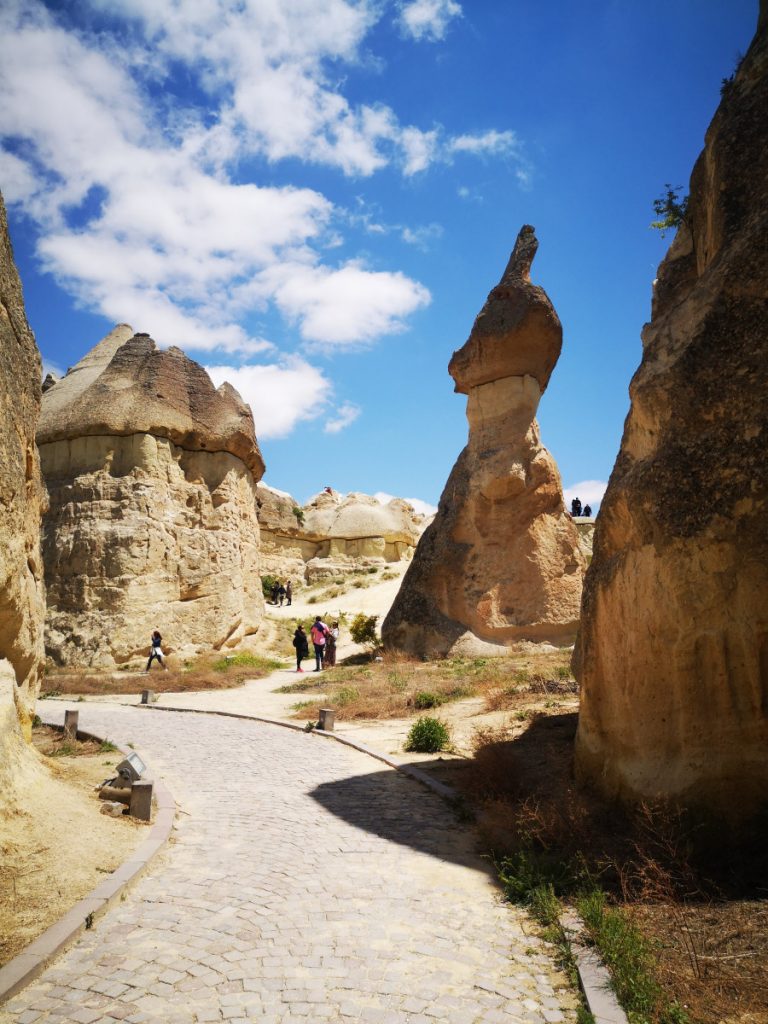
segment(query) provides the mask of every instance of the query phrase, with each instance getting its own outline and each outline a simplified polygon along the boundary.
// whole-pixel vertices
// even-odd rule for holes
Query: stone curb
[[[165,845],[171,833],[176,813],[176,803],[169,790],[161,780],[153,778],[153,795],[156,805],[155,819],[146,835],[123,864],[15,957],[0,968],[0,1004],[9,999],[40,975],[53,959],[70,944],[114,903],[141,877],[151,860]],[[79,729],[77,737],[103,742],[104,738]],[[121,754],[127,756],[134,751],[116,744]]]
[[[576,964],[582,989],[589,1010],[595,1018],[596,1024],[628,1024],[628,1019],[624,1010],[619,1004],[611,985],[611,974],[594,948],[587,945],[583,938],[584,924],[575,910],[569,909],[560,916],[560,923]]]

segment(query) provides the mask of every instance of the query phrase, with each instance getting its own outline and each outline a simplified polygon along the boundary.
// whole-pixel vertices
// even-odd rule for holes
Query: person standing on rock
[[[296,671],[301,674],[304,670],[301,667],[301,661],[309,655],[308,640],[306,634],[302,625],[299,623],[295,631],[293,641],[293,645],[296,651],[297,666]]]
[[[165,671],[168,671],[167,666],[164,661],[164,655],[161,647],[162,641],[161,635],[158,630],[152,632],[151,641],[151,646],[150,653],[146,669],[145,674],[149,673],[152,662],[157,659]]]
[[[285,588],[286,606],[291,606],[292,602],[292,585],[290,579],[286,584]]]
[[[314,671],[321,671],[324,666],[324,662],[326,639],[329,634],[329,630],[326,624],[322,621],[320,616],[316,616],[315,621],[312,626],[310,631],[314,647],[314,651],[316,660],[316,667]]]
[[[326,639],[325,653],[324,662],[326,667],[335,667],[336,663],[336,647],[340,631],[338,622],[334,621],[332,626],[328,632]]]

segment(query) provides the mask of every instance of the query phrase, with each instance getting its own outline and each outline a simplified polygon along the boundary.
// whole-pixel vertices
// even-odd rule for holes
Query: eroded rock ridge
[[[608,794],[628,798],[668,798],[737,816],[749,814],[768,792],[768,253],[768,7],[763,3],[759,31],[734,80],[724,83],[722,101],[707,132],[704,149],[693,169],[687,215],[658,271],[651,321],[643,331],[643,357],[630,387],[631,403],[621,447],[597,521],[593,559],[586,578],[581,631],[574,661],[583,689],[577,745],[577,771]]]

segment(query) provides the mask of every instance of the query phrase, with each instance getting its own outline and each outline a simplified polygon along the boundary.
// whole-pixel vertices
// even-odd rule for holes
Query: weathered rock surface
[[[561,482],[555,461],[541,443],[535,413],[561,349],[562,327],[544,290],[530,283],[530,266],[538,245],[532,228],[524,226],[500,284],[492,290],[463,348],[453,354],[449,367],[458,391],[468,395],[469,439],[446,484],[435,519],[424,534],[382,631],[386,645],[417,654],[438,655],[454,651],[499,653],[518,641],[572,642],[576,630],[585,562],[574,524],[564,508]]]
[[[592,564],[586,576],[582,626],[573,662],[583,690],[576,754],[578,773],[609,794],[627,798],[668,798],[737,816],[749,813],[768,793],[768,268],[768,8],[763,4],[759,31],[733,82],[727,85],[691,178],[688,214],[659,270],[651,321],[643,331],[643,359],[630,387],[632,402],[622,442],[597,523]]]
[[[263,611],[259,569],[259,530],[256,512],[256,484],[265,469],[256,441],[251,411],[228,383],[216,390],[206,372],[176,347],[160,351],[150,337],[120,324],[45,394],[38,436],[43,473],[50,493],[50,508],[45,518],[43,550],[48,589],[47,652],[58,664],[117,666],[147,652],[151,631],[158,627],[169,650],[184,653],[235,646],[257,630]]]
[[[302,508],[290,495],[260,483],[258,488],[263,570],[283,578],[308,581],[340,575],[362,566],[410,559],[425,525],[425,517],[417,513],[408,502],[396,498],[383,505],[374,497],[354,492],[344,495],[335,491],[319,493]]]
[[[3,539],[0,548],[0,802],[7,803],[16,786],[16,777],[26,759],[24,738],[29,738],[34,705],[39,687],[39,674],[44,662],[43,637],[44,601],[42,562],[40,552],[40,516],[44,498],[35,435],[41,396],[41,363],[35,340],[26,317],[20,280],[14,263],[3,200],[0,195],[0,535]]]

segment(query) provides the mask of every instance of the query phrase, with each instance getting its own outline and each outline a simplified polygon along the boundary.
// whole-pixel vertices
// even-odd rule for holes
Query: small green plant
[[[264,598],[271,599],[272,591],[274,586],[278,581],[275,576],[269,574],[261,577],[262,590]]]
[[[445,702],[445,698],[438,694],[427,691],[420,691],[414,697],[414,707],[418,710],[423,710],[438,707]]]
[[[446,749],[450,744],[451,737],[447,725],[438,719],[426,716],[418,719],[411,728],[406,739],[405,750],[423,753],[434,753]]]
[[[119,752],[119,748],[113,743],[107,739],[104,739],[100,744],[98,751],[98,753],[106,753]]]
[[[368,616],[363,613],[358,613],[352,621],[350,628],[351,637],[354,642],[362,645],[372,650],[376,648],[380,642],[376,632],[376,628],[379,616],[374,615]]]
[[[293,515],[296,517],[298,525],[303,525],[305,517],[304,510],[298,506],[294,506],[292,510]]]
[[[39,727],[43,724],[41,719],[39,715],[34,714],[32,721],[32,728]]]
[[[308,721],[304,727],[304,731],[308,733],[313,731],[316,727],[316,723],[312,721]]]
[[[78,753],[76,744],[65,740],[57,749],[52,752],[50,756],[55,757],[63,757],[74,756]]]
[[[250,652],[242,652],[234,655],[228,655],[214,662],[212,668],[218,672],[225,672],[232,668],[252,668],[261,670],[265,669],[272,670],[277,669],[282,667],[282,663],[278,661],[249,653]]]
[[[568,681],[573,677],[569,666],[559,666],[556,670],[556,674],[557,678],[563,681]]]
[[[686,221],[688,206],[688,196],[679,197],[678,193],[682,192],[682,185],[674,188],[667,182],[664,187],[665,191],[662,196],[653,201],[654,211],[658,219],[652,222],[650,227],[661,231],[662,239],[665,235],[667,230],[676,229]]]
[[[361,693],[355,687],[347,686],[339,689],[331,698],[331,702],[338,707],[343,707],[359,699]]]

